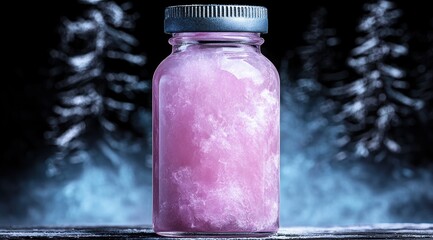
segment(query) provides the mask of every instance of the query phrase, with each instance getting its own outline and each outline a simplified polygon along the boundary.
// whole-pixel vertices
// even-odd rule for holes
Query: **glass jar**
[[[261,52],[260,48],[264,41],[260,34],[268,32],[267,8],[259,6],[229,5],[179,5],[166,8],[165,15],[165,32],[173,35],[168,42],[172,45],[172,53],[158,65],[153,78],[153,225],[156,234],[168,236],[265,236],[275,233],[279,226],[279,216],[280,90],[279,75],[274,65]]]

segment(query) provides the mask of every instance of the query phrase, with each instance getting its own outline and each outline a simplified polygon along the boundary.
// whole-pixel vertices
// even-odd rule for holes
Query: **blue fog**
[[[330,124],[325,118],[318,116],[314,108],[306,112],[300,104],[287,96],[282,102],[281,125],[281,205],[280,220],[281,226],[326,226],[400,222],[429,222],[433,221],[428,199],[433,199],[433,193],[427,191],[433,182],[431,175],[428,171],[408,172],[406,177],[393,176],[355,161],[346,160],[342,161],[334,160],[338,149],[335,143],[340,127]],[[81,153],[84,160],[80,173],[64,181],[31,179],[25,186],[26,193],[19,202],[26,210],[24,215],[7,218],[0,218],[0,224],[35,225],[151,225],[151,160],[148,154],[132,155],[113,151],[102,144],[95,144],[95,149]],[[36,204],[29,204],[29,198]]]
[[[135,130],[150,133],[150,114],[148,109],[140,105],[151,89],[136,72],[125,67],[125,72],[105,72],[104,64],[121,59],[125,66],[143,67],[146,57],[130,51],[139,41],[127,33],[134,25],[127,16],[124,22],[111,16],[126,16],[128,5],[123,9],[113,1],[96,1],[84,0],[80,1],[90,10],[83,14],[83,20],[62,22],[64,35],[60,49],[51,53],[55,59],[64,61],[62,66],[55,66],[52,72],[60,72],[58,85],[64,88],[59,90],[58,99],[61,107],[54,107],[55,117],[49,119],[49,124],[54,130],[45,138],[54,139],[57,146],[75,153],[74,158],[61,158],[66,164],[58,176],[47,175],[56,156],[36,156],[40,165],[17,177],[12,178],[14,182],[0,181],[0,190],[7,189],[7,194],[0,192],[0,226],[23,225],[151,225],[152,199],[150,141],[145,139],[137,144],[139,152],[121,152],[110,148],[118,143],[107,144],[107,136],[119,134],[122,143],[120,149],[129,144],[129,137],[123,123],[131,121]],[[302,91],[282,85],[281,125],[281,203],[280,222],[282,227],[293,226],[339,226],[360,224],[433,222],[433,178],[432,169],[399,167],[393,168],[383,163],[366,162],[362,159],[353,159],[341,151],[341,134],[343,127],[325,115],[327,104],[319,96],[305,96],[309,101],[299,101],[298,96]],[[308,57],[312,50],[321,49],[321,44],[304,48],[307,62],[303,63],[307,73],[312,73],[310,63],[324,63],[315,56]],[[70,47],[84,39],[89,43],[89,50],[94,45],[99,47],[91,54]],[[431,79],[430,62],[426,61],[416,69],[422,70],[425,79]],[[424,90],[425,102],[431,101],[431,83],[426,80]],[[100,126],[104,134],[91,140],[87,139],[97,127],[93,126]],[[312,33],[327,33],[317,18]],[[418,105],[399,94],[398,99],[408,106]],[[370,96],[359,95],[361,89],[355,89],[356,96],[363,100]],[[382,7],[393,7],[388,1],[378,1]],[[389,67],[388,75],[402,75],[403,71],[391,71]],[[374,69],[363,74],[367,76],[377,75]],[[335,44],[335,38],[329,38],[325,42]],[[401,32],[378,29],[387,33]],[[391,123],[392,117],[386,119],[387,126]],[[356,53],[368,49],[358,47]],[[111,88],[109,94],[100,89]],[[424,58],[430,60],[431,51]],[[128,99],[124,103],[115,99]],[[313,45],[321,42],[312,39]],[[358,62],[360,70],[365,66]],[[102,22],[98,20],[101,16],[105,16]],[[106,26],[115,26],[115,31]],[[378,49],[388,49],[380,45]],[[328,65],[335,66],[331,60]],[[352,107],[350,112],[357,113]],[[430,41],[433,35],[429,31]],[[403,51],[400,46],[396,51]]]

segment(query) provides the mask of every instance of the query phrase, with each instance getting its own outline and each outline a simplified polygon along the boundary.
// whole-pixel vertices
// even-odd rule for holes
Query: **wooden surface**
[[[272,236],[261,238],[242,238],[246,239],[340,239],[433,239],[433,224],[380,224],[382,225],[339,227],[322,228],[306,227],[281,228],[278,233]],[[87,226],[85,227],[52,227],[54,228],[44,227],[22,228],[14,227],[0,228],[0,239],[162,239],[176,239],[174,238],[160,237],[154,233],[150,227],[107,226]],[[211,238],[196,238],[199,239],[213,239]]]

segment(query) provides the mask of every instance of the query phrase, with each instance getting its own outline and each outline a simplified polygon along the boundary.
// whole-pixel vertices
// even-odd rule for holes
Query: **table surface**
[[[358,226],[334,227],[325,227],[321,228],[315,227],[295,227],[281,228],[277,234],[268,237],[256,238],[240,238],[243,239],[312,239],[316,240],[321,239],[414,239],[433,239],[433,224],[425,223],[420,224],[385,224]],[[154,233],[151,227],[141,226],[67,226],[63,227],[6,227],[0,228],[0,239],[178,239],[176,238],[160,237]],[[198,239],[214,239],[212,238],[197,238]],[[239,238],[226,238],[229,239],[241,239]]]

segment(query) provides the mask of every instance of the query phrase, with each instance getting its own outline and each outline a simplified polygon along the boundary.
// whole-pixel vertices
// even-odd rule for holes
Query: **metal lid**
[[[191,5],[184,5],[170,6],[165,9],[164,29],[165,33],[190,32],[248,32],[267,33],[268,27],[267,8],[261,6],[239,5],[202,4],[195,4]]]

